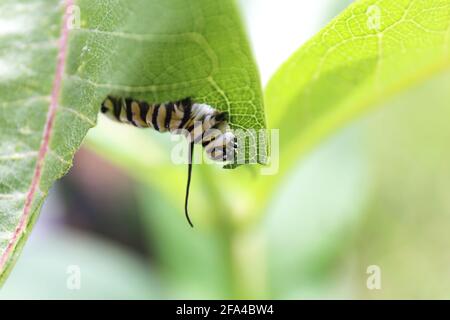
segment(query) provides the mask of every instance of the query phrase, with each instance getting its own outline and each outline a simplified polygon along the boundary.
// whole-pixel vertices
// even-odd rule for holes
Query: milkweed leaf
[[[297,160],[299,155],[320,142],[332,132],[354,118],[363,114],[389,97],[448,68],[450,64],[450,0],[435,0],[431,1],[413,0],[392,1],[388,0],[358,0],[351,5],[295,53],[287,61],[276,73],[270,81],[265,92],[266,103],[271,127],[281,128],[280,141],[284,170]],[[283,135],[282,132],[296,132],[296,134]]]

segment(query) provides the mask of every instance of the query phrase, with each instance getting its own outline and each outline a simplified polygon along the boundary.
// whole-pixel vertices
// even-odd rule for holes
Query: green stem
[[[223,248],[224,256],[227,266],[226,270],[228,271],[227,278],[228,287],[227,298],[236,298],[238,288],[235,282],[235,271],[232,250],[232,244],[234,236],[234,228],[230,216],[230,210],[228,205],[221,194],[215,181],[215,178],[209,167],[205,165],[199,171],[202,176],[202,180],[204,184],[204,189],[207,193],[207,196],[211,204],[211,208],[214,213],[216,229],[219,234]]]
[[[266,277],[265,273],[259,273],[260,277],[255,279],[254,275],[259,274],[251,268],[260,268],[264,271],[265,261],[263,251],[258,240],[255,247],[254,225],[247,225],[243,228],[238,227],[233,219],[232,209],[223,196],[225,193],[220,187],[220,182],[208,166],[204,166],[201,171],[206,190],[216,213],[216,229],[220,234],[223,245],[223,250],[228,267],[229,291],[230,298],[236,299],[255,298],[263,298],[268,296],[264,286],[254,284],[266,283]],[[249,261],[246,257],[251,257]]]

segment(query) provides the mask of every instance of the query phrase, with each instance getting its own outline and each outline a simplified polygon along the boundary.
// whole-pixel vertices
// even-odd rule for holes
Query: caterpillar
[[[208,157],[213,160],[217,161],[226,162],[234,161],[237,153],[238,146],[236,137],[231,131],[228,123],[229,117],[228,112],[221,112],[206,104],[193,103],[191,99],[187,98],[179,101],[159,104],[150,104],[145,101],[141,101],[131,98],[127,98],[117,97],[109,95],[101,104],[101,112],[111,119],[115,121],[132,125],[141,128],[151,128],[162,133],[167,132],[184,135],[187,139],[189,144],[188,167],[188,174],[185,198],[185,215],[187,220],[191,227],[193,227],[188,210],[188,204],[189,194],[192,172],[192,164],[194,144],[201,144],[205,150]]]

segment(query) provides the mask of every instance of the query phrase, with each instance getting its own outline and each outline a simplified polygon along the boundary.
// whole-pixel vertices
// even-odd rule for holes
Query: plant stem
[[[262,298],[268,296],[265,289],[266,277],[265,270],[264,247],[260,236],[255,231],[254,225],[247,225],[243,228],[239,228],[233,219],[232,208],[224,197],[224,193],[221,189],[215,175],[208,166],[204,166],[201,171],[203,180],[215,212],[217,231],[220,235],[223,245],[223,250],[228,267],[229,291],[230,298],[236,299],[253,298]]]

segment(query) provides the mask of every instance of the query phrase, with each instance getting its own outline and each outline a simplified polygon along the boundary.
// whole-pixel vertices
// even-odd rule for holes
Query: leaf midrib
[[[21,216],[19,218],[19,222],[6,248],[0,257],[0,272],[3,274],[10,258],[26,230],[28,224],[35,195],[39,188],[46,156],[50,150],[49,145],[52,135],[53,127],[58,107],[58,103],[61,90],[62,82],[64,75],[65,65],[68,51],[69,19],[70,15],[68,10],[73,4],[73,0],[65,0],[64,6],[65,10],[60,35],[60,39],[56,66],[49,107],[45,124],[32,179],[28,190],[26,193],[26,197]]]

